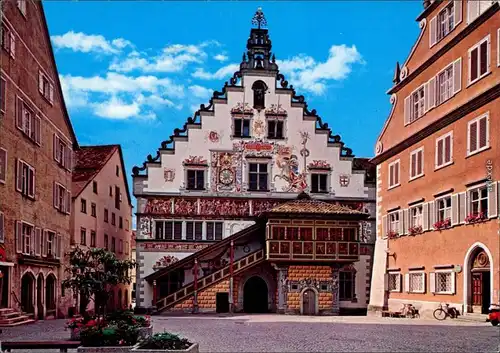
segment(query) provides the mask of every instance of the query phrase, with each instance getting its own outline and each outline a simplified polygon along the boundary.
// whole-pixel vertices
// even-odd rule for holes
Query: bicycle
[[[433,313],[434,318],[440,321],[444,320],[448,317],[453,318],[451,319],[458,317],[458,311],[454,307],[450,307],[449,304],[445,304],[443,308],[443,306],[441,303],[439,306]]]
[[[401,311],[402,315],[407,318],[420,318],[419,311],[411,304],[403,304],[403,307]]]

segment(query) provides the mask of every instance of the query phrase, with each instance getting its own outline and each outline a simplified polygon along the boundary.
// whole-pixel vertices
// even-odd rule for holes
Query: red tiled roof
[[[78,150],[74,151],[74,164],[72,180],[72,193],[73,197],[78,196],[87,185],[101,170],[106,164],[113,154],[119,147],[119,145],[104,145],[100,146],[90,146],[80,147]]]
[[[360,211],[354,210],[346,206],[315,200],[300,199],[287,202],[279,205],[269,211],[269,213],[283,213],[306,214],[344,214],[362,215],[366,214]]]

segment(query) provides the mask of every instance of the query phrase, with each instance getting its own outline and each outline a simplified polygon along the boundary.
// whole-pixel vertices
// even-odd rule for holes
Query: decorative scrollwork
[[[424,19],[423,19],[419,22],[419,26],[421,30],[424,30],[426,27],[427,21],[425,17]]]
[[[408,74],[408,70],[407,66],[403,66],[402,71],[401,69],[400,79],[402,80],[406,78]]]

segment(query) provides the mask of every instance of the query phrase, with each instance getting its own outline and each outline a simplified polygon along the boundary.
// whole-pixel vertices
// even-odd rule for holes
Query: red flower
[[[97,324],[98,323],[94,320],[89,320],[86,325],[88,327],[96,326]]]
[[[75,325],[79,328],[85,326],[80,322]]]

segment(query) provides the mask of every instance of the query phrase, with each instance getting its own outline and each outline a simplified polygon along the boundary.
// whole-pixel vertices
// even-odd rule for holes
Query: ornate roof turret
[[[400,77],[401,71],[399,62],[397,62],[396,65],[395,71],[393,79],[393,83],[397,85],[398,84],[400,83]]]
[[[267,22],[261,8],[259,7],[254,15],[252,22],[252,27],[249,38],[247,41],[247,53],[243,55],[243,60],[240,66],[240,71],[263,70],[274,72],[278,72],[278,67],[276,63],[275,57],[271,52],[272,44],[268,33]]]

